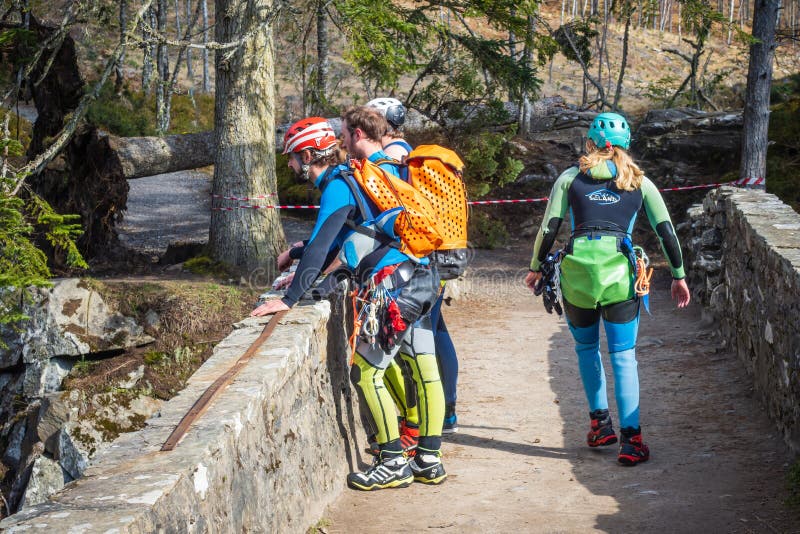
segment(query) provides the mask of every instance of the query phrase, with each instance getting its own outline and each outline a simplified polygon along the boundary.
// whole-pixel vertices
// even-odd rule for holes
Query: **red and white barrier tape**
[[[212,194],[211,197],[215,199],[220,199],[236,201],[249,201],[254,200],[267,199],[271,197],[278,197],[277,193],[269,193],[266,195],[261,195],[250,197],[245,197],[227,196]]]
[[[660,192],[687,191],[685,190],[708,189],[723,186],[733,186],[764,185],[764,178],[744,178],[739,180],[723,183],[716,183],[687,186],[683,186],[659,189]],[[234,207],[212,207],[211,211],[233,211],[237,209],[319,209],[320,205],[241,205]],[[519,199],[509,199],[491,200],[469,201],[468,205],[490,205],[544,202],[548,201],[550,197],[540,197],[542,198]],[[266,196],[252,197],[227,197],[216,195],[212,195],[212,197],[230,200],[247,201],[258,198],[262,199]],[[268,196],[278,196],[273,193]]]

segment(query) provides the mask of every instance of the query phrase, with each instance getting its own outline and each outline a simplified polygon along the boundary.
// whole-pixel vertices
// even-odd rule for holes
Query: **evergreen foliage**
[[[41,239],[54,248],[63,251],[67,259],[67,264],[75,268],[88,268],[74,241],[82,232],[77,215],[58,215],[47,202],[27,188],[20,189],[21,194],[15,194],[14,189],[21,177],[15,174],[8,160],[22,156],[25,147],[18,140],[9,138],[7,129],[8,121],[6,116],[3,137],[0,141],[0,166],[2,170],[0,177],[0,325],[15,324],[27,318],[19,311],[28,287],[48,287],[50,275],[46,256],[37,240]]]
[[[488,38],[474,32],[467,21],[467,17],[480,17],[499,32],[511,32],[525,36],[525,43],[532,43],[538,39],[527,33],[527,16],[535,14],[537,3],[533,1],[490,0],[479,2],[449,2],[435,1],[406,7],[397,3],[365,2],[361,0],[340,0],[334,3],[341,19],[339,25],[346,33],[347,41],[346,58],[356,67],[370,97],[397,92],[401,76],[412,76],[414,81],[404,99],[406,103],[446,128],[452,128],[454,119],[462,122],[474,120],[472,114],[463,112],[469,107],[516,99],[522,94],[535,94],[541,83],[534,66],[520,57],[511,57],[508,53],[508,41]]]

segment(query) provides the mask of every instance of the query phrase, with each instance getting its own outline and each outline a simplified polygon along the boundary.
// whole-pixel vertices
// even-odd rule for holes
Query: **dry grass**
[[[148,346],[130,350],[124,354],[95,362],[85,362],[74,369],[65,387],[69,389],[79,389],[90,394],[100,393],[114,388],[118,382],[141,365],[145,365],[145,374],[137,389],[160,399],[169,399],[185,386],[185,382],[211,354],[213,347],[231,331],[231,323],[248,315],[258,295],[253,291],[242,287],[221,285],[212,281],[194,279],[190,280],[103,282],[92,281],[93,287],[102,294],[112,308],[144,325],[149,311],[158,314],[158,324],[145,326],[145,332],[157,341]]]

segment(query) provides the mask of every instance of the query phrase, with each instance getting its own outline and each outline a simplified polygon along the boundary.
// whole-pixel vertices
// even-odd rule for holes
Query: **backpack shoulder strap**
[[[393,248],[400,248],[400,244],[382,232],[364,226],[355,222],[353,218],[348,217],[345,224],[352,230],[376,240],[383,245],[389,246]],[[356,184],[352,172],[343,171],[339,174],[350,189],[355,199],[359,211],[364,222],[372,218],[371,212],[367,207],[364,202],[359,189]]]
[[[357,208],[363,220],[367,220],[373,217],[370,209],[368,209],[360,192],[360,188],[356,184],[352,171],[346,170],[342,170],[338,175],[348,186],[355,200]],[[352,220],[348,218],[348,222]]]

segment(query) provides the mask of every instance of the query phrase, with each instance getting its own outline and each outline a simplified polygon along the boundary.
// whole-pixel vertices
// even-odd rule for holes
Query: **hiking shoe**
[[[350,473],[347,478],[348,487],[355,489],[365,491],[370,491],[382,489],[407,487],[413,482],[414,476],[407,459],[402,455],[382,459],[378,455],[372,466],[364,472],[358,472]]]
[[[589,447],[593,447],[606,446],[617,443],[617,437],[613,429],[611,418],[607,409],[603,410],[596,410],[590,413],[591,421],[591,429],[587,435],[587,443]]]
[[[426,484],[434,485],[443,483],[447,476],[439,453],[431,453],[427,451],[423,452],[418,450],[418,454],[414,458],[410,460],[409,465],[412,472],[414,480]]]
[[[400,442],[404,451],[405,451],[408,456],[413,456],[418,445],[419,439],[419,430],[418,426],[414,426],[407,423],[405,419],[401,419],[399,428],[400,434]]]
[[[621,432],[621,440],[618,458],[618,461],[625,466],[633,466],[646,461],[649,459],[649,449],[647,445],[643,443],[640,428],[624,428]]]
[[[454,404],[450,405],[446,405],[445,412],[445,416],[442,429],[442,434],[447,434],[454,433],[458,431],[457,417],[455,411],[455,405]]]

